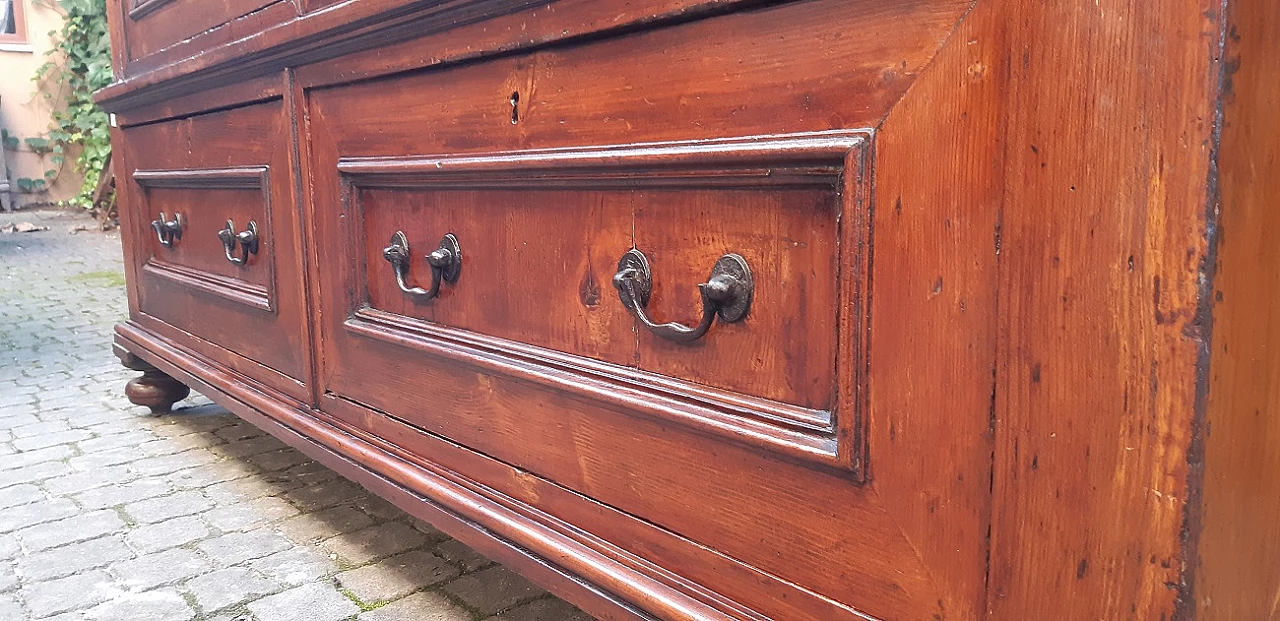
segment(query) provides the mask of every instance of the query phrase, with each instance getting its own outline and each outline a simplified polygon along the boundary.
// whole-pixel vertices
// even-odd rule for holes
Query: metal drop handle
[[[184,225],[184,217],[179,213],[175,213],[173,221],[167,220],[167,216],[164,212],[160,212],[157,219],[151,222],[151,226],[157,236],[159,243],[163,246],[169,248],[173,247],[175,241],[181,239]]]
[[[425,257],[432,273],[432,281],[429,289],[408,285],[407,280],[411,257],[407,238],[403,231],[398,231],[392,236],[389,246],[383,250],[383,256],[392,266],[399,289],[404,293],[422,301],[427,301],[438,297],[442,282],[456,283],[460,274],[462,256],[459,242],[453,234],[446,234],[441,240],[437,249]]]
[[[706,334],[717,316],[724,322],[731,323],[743,320],[749,311],[754,291],[753,278],[744,257],[732,253],[724,255],[714,265],[708,282],[699,285],[703,310],[699,323],[694,328],[675,322],[657,323],[645,312],[652,289],[652,277],[647,258],[637,249],[632,249],[621,257],[613,282],[623,304],[652,332],[662,338],[677,342],[692,342]]]
[[[248,261],[250,255],[258,253],[259,245],[259,237],[257,225],[252,219],[248,222],[246,230],[236,233],[233,220],[228,219],[225,228],[219,231],[218,235],[224,248],[224,252],[227,260],[236,265],[245,265]],[[240,249],[239,256],[235,256],[233,252],[238,244]]]

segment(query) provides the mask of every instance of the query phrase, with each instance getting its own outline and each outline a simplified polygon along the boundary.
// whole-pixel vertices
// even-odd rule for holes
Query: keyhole
[[[510,97],[511,111],[511,122],[513,125],[518,123],[519,117],[519,112],[518,108],[519,102],[519,92],[513,92]]]

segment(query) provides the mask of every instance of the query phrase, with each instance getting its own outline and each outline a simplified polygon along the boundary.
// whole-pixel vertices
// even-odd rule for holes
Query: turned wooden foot
[[[121,355],[122,364],[126,367],[143,373],[143,375],[128,382],[124,392],[132,404],[149,407],[153,415],[170,412],[173,404],[188,396],[190,390],[187,386],[138,357],[131,354]]]

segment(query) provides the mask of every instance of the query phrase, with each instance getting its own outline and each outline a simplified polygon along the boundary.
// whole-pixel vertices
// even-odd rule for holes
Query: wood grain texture
[[[979,2],[970,20],[994,10],[1009,26],[1007,47],[1010,59],[1001,166],[1005,188],[1000,216],[994,485],[988,606],[991,617],[1001,619],[1166,619],[1173,615],[1182,589],[1182,532],[1189,484],[1188,455],[1196,406],[1198,366],[1205,336],[1198,311],[1208,268],[1206,205],[1214,129],[1217,2],[1181,0],[1161,3],[1110,1],[1091,3]]]
[[[1217,234],[1217,264],[1214,285],[1212,346],[1208,368],[1208,400],[1203,429],[1204,437],[1202,505],[1193,607],[1198,620],[1280,620],[1280,460],[1280,202],[1280,51],[1280,5],[1268,1],[1239,0],[1227,4],[1222,132],[1219,163],[1220,211]]]
[[[993,439],[992,414],[996,358],[998,240],[1004,188],[1001,139],[1008,73],[1007,34],[1003,16],[990,12],[968,16],[877,132],[869,355],[869,476],[881,500],[930,571],[948,619],[978,619],[984,615],[991,495]]]

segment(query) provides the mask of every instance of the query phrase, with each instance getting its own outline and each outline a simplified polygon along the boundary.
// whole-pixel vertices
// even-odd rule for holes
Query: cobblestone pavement
[[[122,386],[137,373],[123,369],[111,352],[111,326],[127,314],[118,235],[69,229],[93,223],[73,213],[0,213],[0,225],[27,221],[52,228],[44,233],[0,233],[0,620],[113,621],[476,621],[586,621],[590,617],[344,479],[194,393],[174,414],[154,418],[126,401]]]

